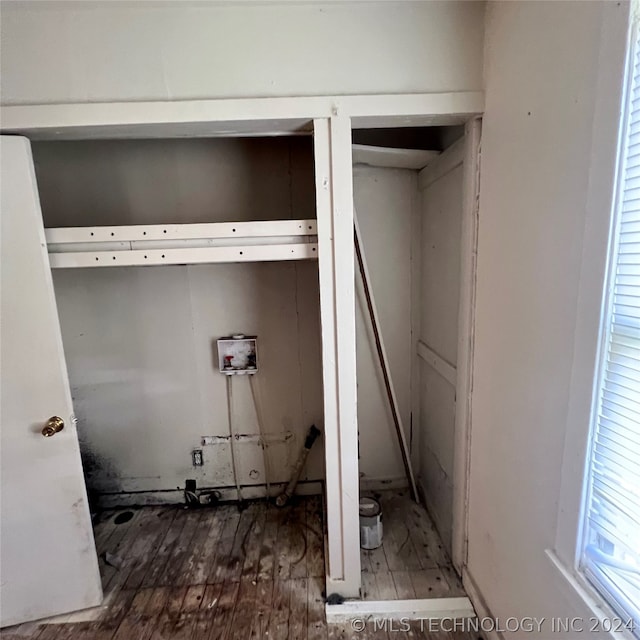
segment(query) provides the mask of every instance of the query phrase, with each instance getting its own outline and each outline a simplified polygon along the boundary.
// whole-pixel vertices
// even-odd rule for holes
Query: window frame
[[[594,378],[584,476],[584,486],[581,504],[576,553],[577,570],[587,582],[607,603],[620,617],[629,616],[620,600],[629,599],[624,592],[608,584],[609,580],[605,577],[598,577],[598,571],[591,567],[586,556],[586,550],[589,540],[588,514],[593,492],[592,478],[594,463],[593,452],[598,424],[598,419],[602,406],[606,369],[609,352],[608,346],[613,332],[613,303],[616,281],[616,272],[620,248],[620,236],[627,164],[627,142],[630,131],[631,110],[630,106],[633,88],[633,74],[640,51],[638,21],[634,18],[630,22],[627,44],[628,51],[625,63],[625,79],[621,109],[620,128],[618,136],[615,185],[615,195],[612,201],[604,288],[600,318],[600,332],[598,341],[597,360]],[[636,628],[636,636],[640,638],[640,628]]]
[[[580,261],[573,362],[572,366],[558,502],[555,538],[552,547],[546,549],[546,557],[555,571],[568,588],[576,607],[586,606],[592,615],[604,621],[616,616],[616,612],[589,581],[580,568],[584,537],[584,515],[587,502],[587,485],[594,420],[597,407],[604,339],[609,329],[605,323],[609,302],[611,264],[615,257],[614,246],[620,188],[623,135],[628,121],[627,102],[637,30],[638,0],[620,4],[612,3],[604,5],[597,70],[597,83],[588,184],[586,194],[586,214]],[[610,635],[616,638],[636,638],[627,631]]]

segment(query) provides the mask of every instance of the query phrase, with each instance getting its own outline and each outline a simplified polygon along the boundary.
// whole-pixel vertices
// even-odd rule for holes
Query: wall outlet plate
[[[203,466],[203,453],[201,449],[194,449],[192,452],[192,460],[193,466]]]

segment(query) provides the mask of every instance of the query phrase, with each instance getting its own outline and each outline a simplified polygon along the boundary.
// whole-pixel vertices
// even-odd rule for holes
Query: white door
[[[2,136],[0,140],[0,213],[1,229],[0,252],[0,373],[1,377],[0,412],[1,479],[0,534],[0,627],[98,605],[102,599],[102,590],[85,487],[59,324],[29,140],[20,137]],[[44,437],[42,431],[51,416],[62,418],[64,428],[50,437]]]

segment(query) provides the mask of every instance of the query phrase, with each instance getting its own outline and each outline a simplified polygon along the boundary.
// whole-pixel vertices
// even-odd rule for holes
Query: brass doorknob
[[[59,432],[64,428],[64,423],[63,419],[57,416],[52,416],[45,425],[42,430],[42,435],[45,437],[49,437],[53,436]]]

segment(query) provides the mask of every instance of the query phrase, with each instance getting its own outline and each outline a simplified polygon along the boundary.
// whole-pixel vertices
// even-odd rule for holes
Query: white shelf
[[[195,224],[139,225],[89,227],[51,228],[45,230],[51,268],[71,268],[192,264],[315,259],[317,255],[317,228],[315,219],[288,220]]]
[[[357,144],[352,144],[352,161],[354,165],[362,164],[369,166],[388,168],[398,168],[418,170],[422,169],[428,165],[432,160],[440,155],[440,151],[395,148],[374,146]]]

